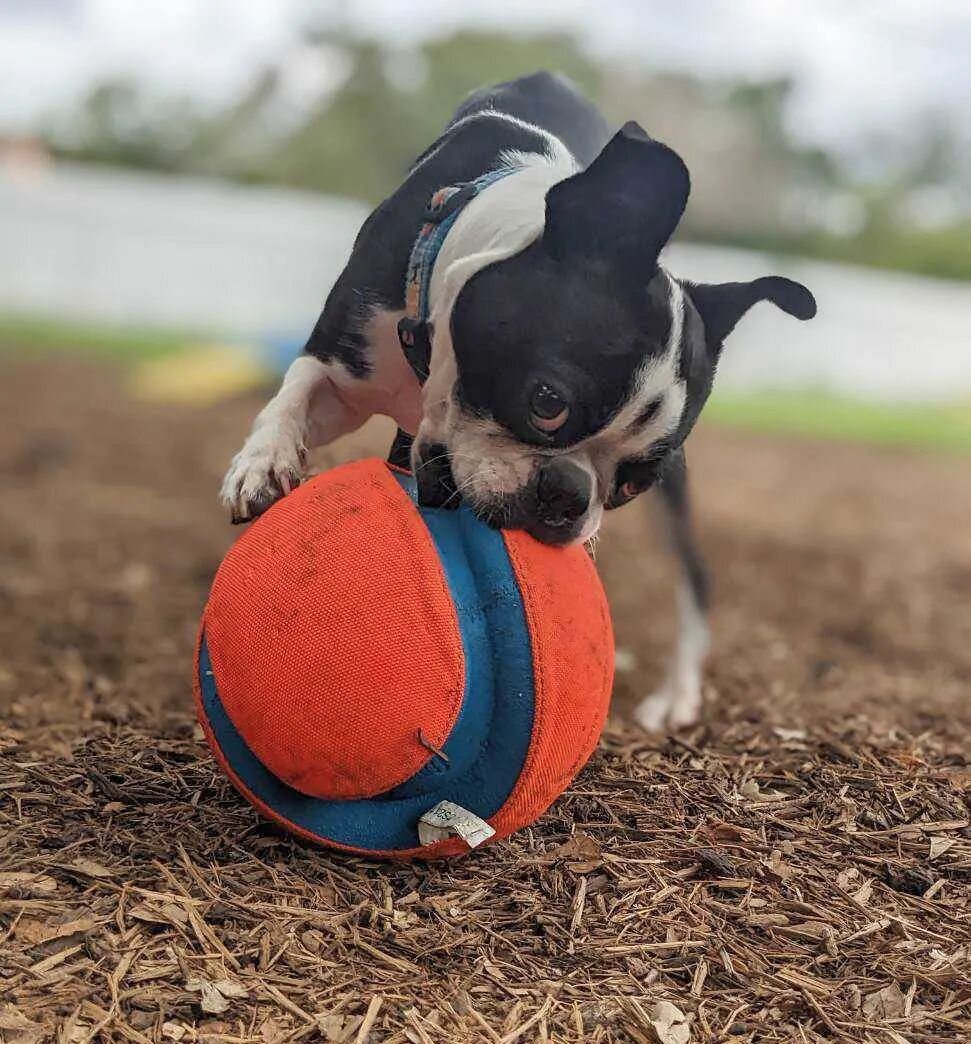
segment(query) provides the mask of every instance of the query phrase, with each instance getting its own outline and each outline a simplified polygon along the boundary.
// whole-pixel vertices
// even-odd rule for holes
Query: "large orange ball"
[[[468,851],[469,824],[483,819],[489,826],[470,838],[475,845],[491,827],[499,838],[535,820],[567,786],[595,748],[605,717],[612,683],[614,651],[608,608],[599,578],[585,549],[546,547],[522,532],[491,530],[464,507],[452,511],[417,507],[410,477],[373,458],[342,466],[307,481],[254,522],[232,547],[216,574],[200,630],[194,683],[199,717],[218,760],[240,792],[261,811],[296,834],[328,845],[385,856],[439,856]],[[431,821],[456,835],[427,843],[429,831],[418,822]]]

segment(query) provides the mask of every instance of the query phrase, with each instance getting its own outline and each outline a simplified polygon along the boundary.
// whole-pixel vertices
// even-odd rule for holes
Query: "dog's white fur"
[[[246,518],[247,504],[266,490],[279,486],[286,494],[302,473],[308,445],[313,443],[312,429],[327,425],[339,431],[344,425],[344,410],[332,392],[331,367],[311,356],[301,356],[290,366],[278,392],[257,416],[250,434],[241,450],[235,455],[223,480],[221,498],[236,518]],[[317,407],[311,407],[316,398]]]
[[[506,153],[501,160],[513,170],[465,205],[444,241],[434,267],[429,290],[433,334],[429,376],[421,392],[398,344],[397,322],[403,313],[377,309],[364,330],[373,373],[363,381],[352,376],[341,363],[302,356],[291,365],[277,394],[259,415],[242,450],[233,458],[220,495],[236,517],[245,517],[246,506],[260,491],[279,487],[284,494],[301,476],[307,451],[354,430],[375,413],[388,415],[417,440],[447,445],[458,492],[469,499],[519,489],[529,478],[541,450],[525,446],[493,422],[465,416],[454,399],[457,369],[450,331],[451,311],[464,284],[483,267],[521,252],[543,233],[547,190],[578,170],[575,160],[557,137],[508,115],[476,112],[466,119],[509,119],[543,135],[549,142],[548,154]],[[676,429],[685,404],[685,389],[677,374],[685,311],[683,290],[669,275],[673,319],[665,352],[645,364],[637,378],[637,390],[604,429],[568,450],[567,456],[590,475],[596,495],[578,539],[586,541],[595,535],[604,516],[596,492],[612,481],[618,461]],[[708,644],[707,624],[688,591],[679,592],[680,636],[665,686],[640,704],[636,718],[648,728],[686,725],[696,720],[701,700],[701,668]],[[628,428],[643,409],[657,398],[661,404],[650,424],[632,436]]]
[[[454,122],[449,128],[452,132],[478,119],[498,119],[519,127],[543,138],[546,144],[548,160],[558,166],[571,166],[576,169],[575,159],[561,140],[547,130],[513,115],[489,109],[474,112]],[[501,154],[501,160],[506,166],[515,167],[530,165],[540,158],[537,154],[522,152],[518,150],[507,150]],[[429,151],[413,169],[417,169],[429,161],[439,150],[442,146]]]
[[[710,644],[710,631],[705,615],[700,610],[691,591],[683,582],[678,588],[678,633],[676,647],[664,681],[658,690],[641,701],[634,711],[635,720],[649,731],[659,731],[665,727],[678,728],[694,724],[698,719],[702,704],[702,669]]]

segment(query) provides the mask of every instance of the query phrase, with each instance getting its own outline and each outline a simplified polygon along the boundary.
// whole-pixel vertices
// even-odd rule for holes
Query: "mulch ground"
[[[213,499],[218,476],[260,401],[254,396],[205,408],[133,402],[116,371],[70,361],[0,361],[0,863],[0,1039],[8,1044],[103,1041],[600,1042],[959,1042],[971,1039],[971,767],[967,739],[971,716],[971,476],[965,459],[771,440],[707,430],[692,438],[700,530],[716,574],[715,643],[704,722],[677,737],[648,737],[625,723],[627,708],[659,678],[672,629],[670,568],[638,506],[614,516],[596,554],[611,597],[622,658],[614,714],[598,753],[562,800],[529,831],[449,864],[378,864],[299,845],[256,818],[218,774],[190,717],[190,649],[209,578],[233,535]],[[319,460],[323,464],[382,445],[386,430],[369,429]]]

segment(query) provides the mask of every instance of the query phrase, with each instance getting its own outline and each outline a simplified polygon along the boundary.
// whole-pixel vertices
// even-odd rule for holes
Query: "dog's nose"
[[[537,516],[545,524],[553,526],[569,525],[577,521],[588,509],[592,493],[592,483],[590,475],[578,466],[567,461],[554,461],[543,466],[538,473],[536,488]]]

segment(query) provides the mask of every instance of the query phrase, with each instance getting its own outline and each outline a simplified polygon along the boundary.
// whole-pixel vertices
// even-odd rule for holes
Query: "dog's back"
[[[566,77],[544,71],[474,91],[456,111],[449,128],[465,119],[484,112],[495,112],[510,116],[549,132],[563,142],[581,166],[587,166],[599,152],[610,136],[610,127],[595,106],[580,93]]]

